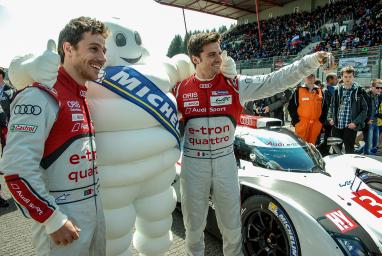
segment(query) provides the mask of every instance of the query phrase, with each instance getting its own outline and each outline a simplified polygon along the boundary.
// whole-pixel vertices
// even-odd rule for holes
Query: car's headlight
[[[335,240],[339,245],[346,256],[365,256],[369,255],[367,251],[364,247],[361,241],[356,237],[352,237],[341,235],[333,235],[333,236]]]

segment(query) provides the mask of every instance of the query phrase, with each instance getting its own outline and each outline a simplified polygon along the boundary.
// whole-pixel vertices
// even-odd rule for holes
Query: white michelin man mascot
[[[106,221],[107,255],[131,255],[131,244],[134,224],[136,228],[133,241],[134,247],[143,255],[162,255],[170,249],[172,238],[171,229],[172,215],[176,202],[176,197],[171,185],[175,176],[175,164],[180,157],[178,125],[176,102],[171,92],[173,86],[193,73],[195,69],[186,55],[179,56],[170,61],[154,64],[142,44],[138,32],[112,22],[105,22],[112,33],[106,41],[107,53],[107,65],[100,73],[100,80],[90,83],[87,96],[96,131],[97,157],[101,182],[101,195]],[[19,89],[35,81],[51,86],[55,81],[59,59],[58,55],[48,50],[36,58],[30,55],[13,59],[9,71],[12,83]],[[228,60],[227,73],[236,73],[233,60]]]

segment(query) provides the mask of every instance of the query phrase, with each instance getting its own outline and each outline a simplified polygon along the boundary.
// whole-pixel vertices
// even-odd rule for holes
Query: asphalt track
[[[35,251],[32,246],[31,241],[31,220],[24,218],[18,210],[2,179],[1,181],[3,191],[0,193],[7,199],[10,204],[10,206],[6,208],[0,208],[0,256],[30,256],[35,255]],[[185,230],[183,224],[182,215],[177,209],[173,213],[173,222],[172,229],[174,241],[169,251],[166,255],[185,255],[184,239],[185,235]],[[206,245],[205,256],[223,256],[222,249],[222,243],[214,237],[207,233],[206,234],[205,239]],[[133,255],[140,255],[135,251],[133,251]]]

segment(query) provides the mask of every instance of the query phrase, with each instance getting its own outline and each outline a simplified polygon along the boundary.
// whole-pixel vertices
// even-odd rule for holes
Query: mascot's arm
[[[36,57],[30,54],[20,57],[15,57],[12,61],[9,67],[9,76],[10,80],[14,86],[18,89],[22,89],[26,86],[34,82],[38,82],[42,84],[47,86],[52,87],[56,81],[57,76],[58,72],[58,67],[60,63],[60,58],[56,52],[56,45],[54,40],[49,40],[47,44],[47,49],[41,55]]]
[[[178,54],[169,59],[165,62],[165,67],[168,75],[170,79],[171,86],[175,86],[176,84],[177,83],[182,81],[190,76],[195,73],[195,68],[190,59],[187,55],[183,54]]]

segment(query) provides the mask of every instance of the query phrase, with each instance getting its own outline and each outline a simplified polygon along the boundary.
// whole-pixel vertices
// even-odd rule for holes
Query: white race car
[[[382,163],[374,159],[358,155],[332,155],[322,158],[317,149],[299,138],[290,130],[280,127],[280,121],[276,119],[242,116],[241,123],[246,125],[236,127],[235,152],[239,168],[239,176],[241,187],[243,248],[245,255],[272,256],[280,255],[329,256],[342,255],[357,256],[382,255]],[[220,237],[214,214],[214,205],[211,200],[207,230]],[[179,199],[179,175],[173,183]],[[180,174],[180,167],[176,173]]]

